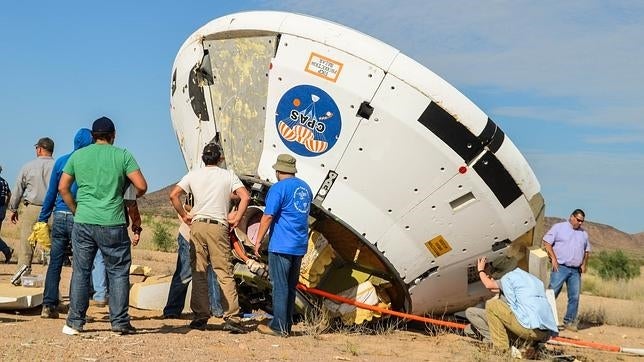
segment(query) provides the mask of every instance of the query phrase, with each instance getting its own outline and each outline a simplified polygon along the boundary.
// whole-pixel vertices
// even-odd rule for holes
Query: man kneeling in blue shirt
[[[552,309],[547,299],[542,281],[524,270],[517,268],[507,273],[498,281],[489,276],[485,269],[486,263],[486,257],[478,258],[477,264],[479,277],[486,288],[493,292],[501,292],[500,297],[488,300],[485,306],[486,316],[490,334],[494,348],[504,351],[510,350],[509,332],[522,340],[542,342],[548,340],[551,335],[556,335],[558,331]]]

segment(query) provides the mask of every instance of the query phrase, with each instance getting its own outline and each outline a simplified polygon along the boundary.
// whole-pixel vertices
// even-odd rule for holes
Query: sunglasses
[[[576,217],[575,218],[578,222],[582,223],[586,220],[583,219],[580,219]]]

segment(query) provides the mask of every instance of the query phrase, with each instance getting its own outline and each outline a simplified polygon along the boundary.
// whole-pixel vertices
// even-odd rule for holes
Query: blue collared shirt
[[[558,330],[554,317],[552,309],[545,294],[545,289],[543,283],[533,275],[519,268],[517,268],[506,274],[497,282],[509,306],[519,323],[524,327],[530,329],[537,329],[548,330],[557,334]]]

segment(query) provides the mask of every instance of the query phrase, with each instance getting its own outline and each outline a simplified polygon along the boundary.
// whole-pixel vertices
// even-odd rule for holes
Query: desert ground
[[[149,311],[130,308],[132,323],[138,330],[136,335],[120,336],[111,333],[107,309],[91,306],[88,313],[89,321],[84,332],[79,336],[68,336],[61,333],[66,314],[62,312],[59,319],[40,319],[40,307],[17,311],[0,311],[0,330],[3,337],[0,343],[0,360],[70,360],[91,361],[114,360],[188,360],[205,359],[242,361],[246,360],[369,361],[415,360],[424,361],[465,361],[510,360],[509,356],[496,354],[486,345],[463,336],[457,332],[416,324],[392,323],[396,327],[383,327],[372,330],[364,328],[348,328],[321,333],[303,322],[295,326],[295,335],[284,338],[263,335],[254,330],[259,321],[249,320],[245,322],[249,333],[241,335],[230,334],[222,330],[223,320],[212,317],[206,331],[191,330],[187,326],[190,320],[189,314],[178,320],[163,320],[160,311]],[[604,324],[588,324],[575,333],[563,331],[561,336],[606,344],[640,348],[644,348],[644,329]],[[600,311],[605,320],[627,315],[640,319],[644,313],[644,301],[622,300],[582,295],[581,310],[591,314]],[[545,353],[539,358],[546,360],[578,360],[582,361],[637,360],[642,358],[626,354],[563,346],[547,345]],[[175,263],[175,253],[149,250],[144,242],[133,250],[133,263],[150,266],[155,274],[172,274]],[[16,267],[15,258],[11,264],[0,264],[0,283],[7,284]],[[67,303],[71,268],[65,266],[62,277],[61,294]],[[15,247],[16,240],[6,235],[16,235],[13,225],[5,222],[2,231],[3,238]],[[45,274],[46,267],[35,263],[33,274]],[[564,310],[565,298],[561,295],[558,301],[560,313]]]

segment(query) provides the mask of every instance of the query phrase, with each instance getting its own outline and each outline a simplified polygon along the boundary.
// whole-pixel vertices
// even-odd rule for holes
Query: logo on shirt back
[[[295,191],[293,196],[293,200],[294,206],[299,212],[304,213],[308,213],[309,211],[311,198],[307,189],[303,187],[298,187]]]

